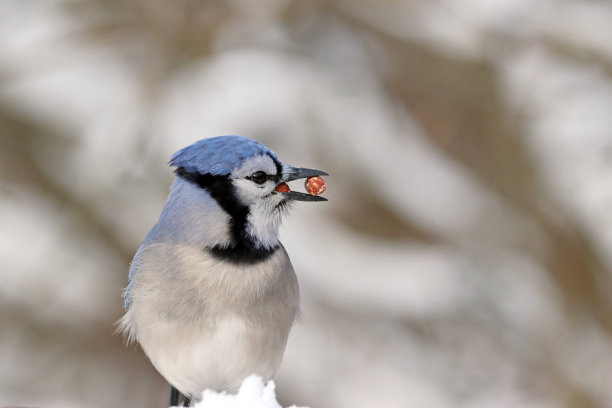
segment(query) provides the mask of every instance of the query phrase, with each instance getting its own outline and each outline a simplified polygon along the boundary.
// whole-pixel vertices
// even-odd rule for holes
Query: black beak
[[[285,165],[283,167],[282,182],[286,182],[306,178],[317,176],[325,176],[329,174],[320,170],[304,168],[294,168],[294,167]],[[287,200],[302,201],[329,201],[323,197],[295,191],[289,191],[281,192],[277,191],[278,193],[283,195]]]
[[[282,194],[287,200],[302,201],[328,201],[326,198],[319,196],[312,195],[295,191],[290,191],[288,192],[281,192],[278,194]]]
[[[290,166],[286,166],[283,170],[282,181],[286,182],[299,179],[312,177],[317,176],[322,176],[322,175],[326,176],[329,174],[320,170],[304,168],[295,168]]]

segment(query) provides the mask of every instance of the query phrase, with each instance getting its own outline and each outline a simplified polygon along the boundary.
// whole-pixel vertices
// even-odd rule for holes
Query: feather
[[[246,159],[254,156],[263,155],[269,155],[273,159],[275,163],[280,163],[275,154],[263,145],[255,141],[240,136],[232,135],[214,137],[200,140],[176,152],[171,158],[169,165],[176,167],[183,167],[189,173],[193,173],[217,175],[228,175]]]

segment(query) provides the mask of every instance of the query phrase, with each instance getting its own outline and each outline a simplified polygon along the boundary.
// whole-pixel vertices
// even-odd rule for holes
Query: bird
[[[129,342],[137,342],[153,365],[171,386],[170,404],[187,406],[199,400],[204,389],[235,392],[248,375],[257,374],[266,381],[273,378],[281,362],[290,330],[299,313],[299,288],[297,278],[286,250],[278,239],[278,232],[282,218],[295,201],[328,201],[323,197],[290,190],[286,182],[329,174],[320,170],[296,167],[282,163],[272,151],[259,142],[235,134],[199,140],[173,154],[169,162],[176,176],[161,215],[136,252],[130,265],[128,283],[124,293],[124,314],[117,323]]]

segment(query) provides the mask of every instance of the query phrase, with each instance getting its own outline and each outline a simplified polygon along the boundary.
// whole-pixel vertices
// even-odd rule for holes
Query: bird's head
[[[170,160],[170,165],[176,167],[175,173],[178,177],[195,184],[207,191],[230,217],[228,226],[231,244],[228,249],[273,249],[279,245],[277,237],[278,229],[284,211],[292,201],[326,201],[325,198],[289,190],[286,182],[294,180],[328,174],[323,171],[312,169],[294,167],[280,162],[274,153],[260,143],[243,137],[230,135],[214,137],[198,141],[176,152]]]

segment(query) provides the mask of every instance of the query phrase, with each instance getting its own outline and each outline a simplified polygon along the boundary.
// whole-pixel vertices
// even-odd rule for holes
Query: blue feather
[[[228,175],[246,159],[258,155],[270,155],[273,160],[280,165],[276,155],[262,144],[244,137],[233,135],[228,135],[208,138],[200,140],[180,150],[173,154],[169,163],[173,167],[184,167],[187,172],[193,173],[217,175]],[[124,296],[124,306],[127,310],[131,301],[131,293],[133,278],[133,271],[131,268],[128,279],[128,284]]]
[[[184,167],[187,172],[194,173],[217,175],[228,175],[246,159],[258,155],[270,155],[277,164],[278,160],[273,152],[260,143],[244,137],[232,135],[214,137],[200,140],[176,152],[171,158],[169,165],[177,167]]]

